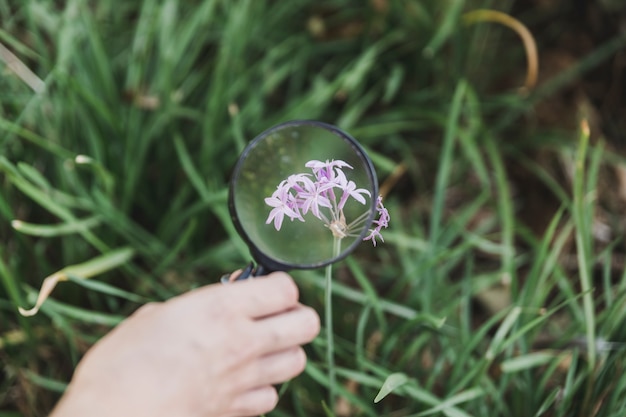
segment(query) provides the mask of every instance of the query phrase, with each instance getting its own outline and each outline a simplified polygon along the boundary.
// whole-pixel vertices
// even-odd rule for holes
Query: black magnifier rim
[[[293,269],[313,269],[325,266],[343,259],[349,254],[361,243],[373,221],[376,214],[376,203],[378,196],[378,182],[375,170],[372,162],[362,146],[351,136],[344,131],[333,125],[319,121],[309,120],[292,120],[271,127],[255,137],[246,147],[241,154],[233,171],[230,182],[228,203],[231,219],[236,229],[248,246],[255,261],[268,271],[287,271]],[[351,245],[344,249],[340,255],[332,259],[310,264],[289,264],[273,258],[260,251],[252,241],[245,229],[239,221],[235,205],[234,189],[239,179],[241,169],[244,162],[255,147],[269,135],[279,130],[289,127],[306,126],[306,125],[320,128],[330,131],[348,143],[362,161],[372,185],[372,195],[370,207],[370,214],[359,236]]]

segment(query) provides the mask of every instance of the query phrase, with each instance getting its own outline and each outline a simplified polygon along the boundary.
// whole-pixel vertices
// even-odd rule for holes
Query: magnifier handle
[[[254,263],[250,262],[246,268],[242,270],[239,274],[233,277],[232,274],[226,274],[222,276],[220,280],[222,284],[226,284],[232,282],[244,280],[260,276],[264,276],[274,271],[267,268],[260,264],[255,267]]]

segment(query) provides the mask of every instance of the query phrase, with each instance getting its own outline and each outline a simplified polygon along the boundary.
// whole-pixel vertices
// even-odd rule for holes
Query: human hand
[[[149,304],[141,308],[107,335],[90,350],[79,364],[67,391],[50,417],[96,416],[194,416],[211,417],[248,416],[266,413],[276,406],[278,395],[273,385],[286,381],[304,371],[306,356],[300,345],[310,342],[320,330],[319,317],[314,310],[298,303],[298,288],[286,273],[278,272],[261,279],[246,280],[226,285],[210,285],[174,298],[166,302]]]

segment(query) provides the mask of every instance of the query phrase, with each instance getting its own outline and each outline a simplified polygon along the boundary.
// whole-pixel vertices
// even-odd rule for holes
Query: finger
[[[254,319],[286,311],[296,306],[298,302],[298,289],[292,278],[284,272],[276,272],[262,278],[238,281],[224,285],[215,284],[205,286],[169,300],[169,304],[178,304],[181,314],[195,316],[202,311],[207,311],[211,314],[218,312]]]
[[[320,330],[320,320],[316,311],[309,307],[299,304],[296,308],[280,314],[264,318],[256,321],[254,328],[254,336],[257,340],[261,355],[277,352],[290,348],[308,343],[314,339],[318,334]]]
[[[220,279],[221,284],[226,284],[230,283],[234,281],[241,275],[243,271],[242,269],[239,269],[229,274],[228,273],[223,275]]]
[[[299,346],[276,353],[265,356],[259,359],[258,364],[260,379],[256,385],[272,384],[271,385],[282,383],[295,377],[303,372],[306,366],[307,360],[306,354],[303,348]]]
[[[231,290],[228,295],[227,299],[232,307],[238,309],[245,315],[251,318],[259,318],[279,313],[290,309],[296,306],[298,302],[299,293],[296,285],[292,278],[287,274],[283,272],[274,272],[266,277],[241,281],[237,281],[225,288]]]
[[[276,407],[279,398],[276,389],[270,385],[250,390],[244,392],[235,398],[232,403],[232,412],[231,416],[255,416],[267,413],[271,411]]]
[[[278,384],[291,379],[295,377],[304,371],[307,360],[305,352],[301,347],[297,346],[286,350],[264,356],[260,358],[241,370],[241,386],[247,389],[262,386]]]

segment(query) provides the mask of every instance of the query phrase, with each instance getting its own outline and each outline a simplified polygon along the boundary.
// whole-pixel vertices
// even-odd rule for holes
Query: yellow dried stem
[[[499,11],[484,9],[478,9],[464,14],[462,18],[465,24],[472,24],[484,22],[495,22],[503,25],[511,29],[517,33],[521,39],[526,53],[527,63],[527,72],[523,91],[527,92],[534,88],[537,82],[539,61],[536,43],[532,34],[526,26],[518,20],[507,14]]]
[[[397,165],[393,172],[389,175],[379,189],[379,193],[383,198],[387,196],[390,191],[397,183],[406,172],[407,171],[406,164],[402,163]]]
[[[59,282],[66,281],[73,277],[80,279],[88,279],[94,276],[114,269],[126,263],[134,256],[134,249],[124,247],[112,250],[105,254],[99,256],[80,264],[68,266],[44,279],[34,307],[27,309],[20,307],[18,309],[23,316],[29,317],[37,314],[42,305],[48,298],[56,286]]]

